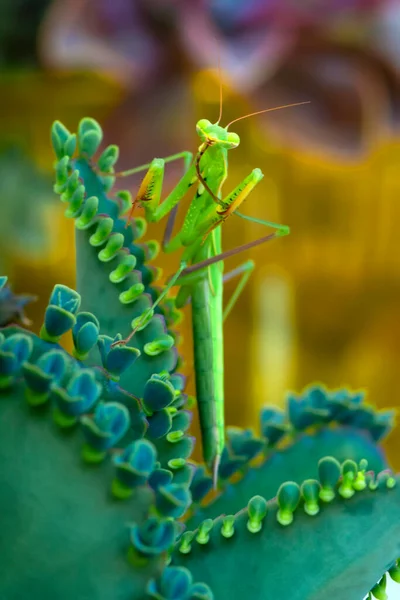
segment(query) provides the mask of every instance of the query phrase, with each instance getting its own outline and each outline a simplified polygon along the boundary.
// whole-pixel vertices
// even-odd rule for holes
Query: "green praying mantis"
[[[250,116],[284,108],[308,104],[304,102],[264,110],[232,120],[225,128],[219,125],[222,115],[222,95],[221,91],[219,119],[214,125],[208,119],[201,119],[195,127],[200,140],[200,145],[196,154],[186,151],[162,159],[156,158],[150,163],[116,174],[116,176],[126,176],[147,170],[134,200],[127,221],[128,225],[136,206],[143,207],[147,222],[157,222],[168,215],[162,246],[166,254],[183,250],[178,271],[172,276],[151,308],[131,322],[132,332],[126,339],[116,343],[128,343],[137,330],[144,328],[154,313],[154,309],[175,285],[180,287],[174,302],[179,309],[191,300],[195,379],[204,461],[213,474],[214,489],[217,487],[219,466],[225,443],[224,396],[223,322],[231,311],[255,266],[253,261],[248,260],[224,276],[223,261],[229,257],[289,233],[289,227],[269,221],[263,221],[241,214],[238,209],[253,189],[263,178],[262,170],[256,168],[231,192],[222,198],[222,187],[228,175],[228,151],[239,147],[240,137],[227,129],[235,122]],[[222,251],[221,226],[231,214],[273,228],[274,232],[249,243],[227,251]],[[184,161],[184,175],[168,196],[161,202],[162,187],[165,164],[180,159]],[[179,203],[195,184],[197,189],[186,213],[183,224],[178,232],[172,235]],[[224,310],[223,306],[223,285],[226,280],[239,276],[239,282]]]

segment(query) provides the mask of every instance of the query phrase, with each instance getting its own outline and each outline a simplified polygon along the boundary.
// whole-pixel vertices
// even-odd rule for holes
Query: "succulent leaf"
[[[400,515],[400,478],[396,476],[396,485],[390,488],[385,485],[376,491],[364,490],[347,499],[342,499],[338,493],[330,503],[322,503],[318,514],[311,516],[299,508],[294,508],[298,501],[299,493],[293,484],[283,485],[277,499],[268,501],[268,510],[261,529],[248,527],[250,509],[239,512],[234,518],[221,517],[203,522],[193,534],[192,541],[183,545],[183,553],[178,542],[172,561],[173,566],[182,566],[188,568],[195,579],[200,578],[209,585],[216,598],[223,597],[228,588],[231,600],[246,598],[278,597],[282,600],[316,600],[322,598],[345,598],[349,600],[359,600],[371,589],[376,598],[384,597],[384,582],[381,577],[388,565],[395,562],[399,553]],[[294,510],[295,515],[292,524],[283,523],[279,514],[283,507]],[[252,499],[256,506],[261,501]],[[218,560],[218,570],[214,567]]]

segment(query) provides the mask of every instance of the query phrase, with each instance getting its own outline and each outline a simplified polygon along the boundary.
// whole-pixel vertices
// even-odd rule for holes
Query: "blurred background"
[[[283,404],[286,390],[299,390],[317,380],[331,387],[366,388],[370,402],[383,408],[400,404],[400,245],[397,220],[400,216],[400,77],[400,0],[386,0],[128,0],[0,0],[0,271],[8,275],[15,291],[39,296],[25,311],[38,332],[51,289],[56,282],[74,286],[74,230],[52,190],[52,154],[49,141],[50,124],[57,118],[74,130],[82,116],[91,116],[102,122],[106,143],[117,143],[121,149],[120,169],[127,168],[186,149],[197,150],[196,122],[200,117],[216,121],[219,109],[219,59],[223,70],[223,123],[250,112],[284,104],[311,100],[311,104],[258,116],[238,122],[232,129],[241,136],[241,146],[229,154],[230,171],[225,190],[231,190],[255,167],[260,167],[266,176],[244,205],[245,214],[289,224],[292,235],[228,261],[227,270],[251,256],[258,266],[225,327],[227,423],[234,425],[257,426],[257,410],[266,403]],[[224,248],[231,248],[266,234],[262,227],[233,217],[223,226]],[[186,374],[192,371],[189,313],[182,327]],[[181,173],[182,165],[172,164],[167,167],[165,190],[171,190]],[[400,468],[396,434],[386,443],[391,459]],[[175,271],[176,259],[156,258],[167,276]],[[149,229],[149,238],[162,238],[162,226]],[[120,184],[134,190],[141,180],[133,178]],[[226,285],[227,298],[235,287],[233,280]]]

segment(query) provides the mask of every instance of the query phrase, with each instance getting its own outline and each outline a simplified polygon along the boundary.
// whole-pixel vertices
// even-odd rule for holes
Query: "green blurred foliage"
[[[50,242],[44,217],[46,208],[54,199],[52,189],[51,178],[38,171],[33,162],[16,147],[10,147],[0,153],[0,268],[3,272],[7,272],[7,255],[12,247],[12,253],[16,255],[28,255],[32,258],[37,257],[50,250]]]

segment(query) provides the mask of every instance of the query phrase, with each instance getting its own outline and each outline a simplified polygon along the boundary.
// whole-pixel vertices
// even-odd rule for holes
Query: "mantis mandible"
[[[204,461],[213,473],[214,489],[217,485],[218,471],[222,452],[225,444],[224,399],[223,322],[231,310],[245,285],[254,267],[253,261],[247,261],[223,278],[223,261],[228,257],[289,233],[287,226],[248,217],[238,212],[239,207],[263,177],[262,171],[256,167],[232,192],[222,198],[222,187],[228,175],[228,151],[239,146],[240,137],[227,129],[235,122],[246,117],[283,108],[308,104],[303,102],[265,110],[233,120],[225,128],[219,125],[222,114],[222,91],[221,93],[219,120],[214,124],[204,118],[197,122],[196,130],[200,140],[200,145],[194,159],[192,153],[186,151],[163,159],[156,158],[150,163],[115,174],[120,177],[148,170],[142,181],[128,217],[128,225],[135,207],[139,205],[143,208],[148,222],[158,222],[169,214],[162,245],[164,252],[169,253],[183,249],[179,269],[169,280],[162,292],[150,309],[132,321],[133,330],[127,338],[118,343],[128,343],[136,331],[145,327],[156,306],[166,295],[173,286],[180,286],[175,302],[178,309],[191,300],[196,392],[202,440]],[[221,226],[231,214],[274,228],[275,232],[239,247],[222,253]],[[161,196],[165,163],[174,161],[182,158],[185,166],[184,175],[162,203]],[[197,189],[188,209],[181,229],[172,237],[172,232],[179,203],[196,183]],[[241,275],[238,284],[224,311],[223,300],[223,281]]]

